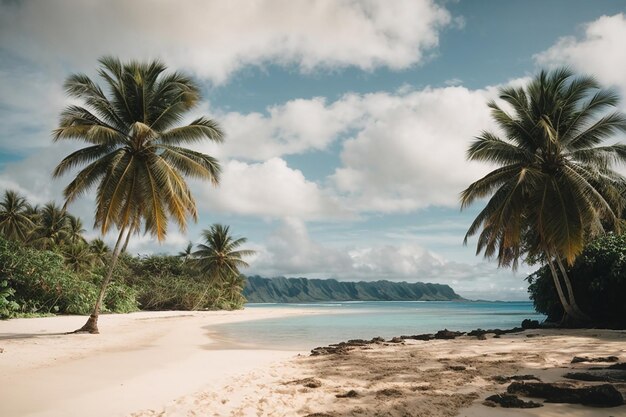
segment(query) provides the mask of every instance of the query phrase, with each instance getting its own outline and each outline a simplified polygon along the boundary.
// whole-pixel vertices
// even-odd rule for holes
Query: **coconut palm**
[[[212,157],[186,148],[185,145],[198,143],[208,140],[221,142],[223,135],[217,123],[205,117],[199,117],[187,125],[177,126],[184,114],[199,102],[199,88],[190,78],[178,72],[166,73],[166,68],[160,61],[122,63],[117,58],[106,57],[99,59],[100,67],[98,73],[105,85],[105,90],[84,74],[71,75],[65,82],[65,90],[71,96],[84,102],[84,106],[70,105],[62,112],[59,128],[54,131],[54,140],[74,140],[88,145],[61,160],[54,172],[55,178],[79,166],[80,170],[64,191],[67,206],[94,186],[96,190],[95,226],[104,234],[117,228],[118,237],[111,256],[111,261],[89,320],[79,331],[98,333],[97,321],[104,296],[125,237],[138,232],[139,226],[162,242],[166,237],[169,217],[173,219],[182,231],[186,229],[187,216],[197,219],[196,206],[184,176],[199,178],[217,184],[220,170],[219,162]]]
[[[34,227],[34,223],[28,214],[28,210],[29,206],[25,198],[14,191],[10,190],[6,190],[2,201],[0,201],[0,233],[9,239],[14,240],[25,241]]]
[[[253,255],[256,251],[243,249],[238,249],[248,240],[243,237],[234,239],[229,232],[229,226],[224,226],[220,224],[213,224],[209,229],[205,229],[202,233],[203,243],[197,245],[197,250],[192,253],[199,271],[206,275],[209,281],[208,286],[216,283],[220,289],[229,276],[239,277],[239,268],[249,266],[242,258]]]
[[[190,241],[186,247],[176,255],[183,260],[183,262],[187,261],[192,258],[193,252],[193,243]]]
[[[60,251],[65,261],[65,264],[75,272],[81,272],[89,270],[93,265],[96,259],[96,255],[91,251],[89,246],[84,242],[78,242],[65,245],[61,247]]]
[[[592,77],[574,75],[567,69],[558,69],[550,72],[543,71],[524,88],[505,87],[500,90],[500,98],[512,109],[510,113],[494,102],[489,103],[493,117],[504,136],[485,131],[472,143],[468,151],[468,160],[491,162],[499,167],[469,186],[461,195],[462,208],[466,207],[477,199],[491,197],[470,227],[464,240],[478,233],[477,254],[483,252],[486,257],[497,257],[500,266],[516,266],[524,254],[549,264],[560,300],[568,318],[582,320],[586,318],[577,305],[564,262],[571,265],[589,237],[602,232],[605,226],[619,229],[619,218],[625,205],[623,192],[626,179],[612,169],[616,162],[626,162],[626,144],[604,145],[603,141],[620,131],[626,131],[626,116],[614,110],[619,98],[615,92],[601,88]]]
[[[45,249],[50,249],[61,244],[66,241],[69,235],[69,218],[64,209],[58,206],[53,202],[48,202],[39,212],[39,220],[33,232],[32,243],[36,246]]]
[[[104,265],[108,256],[110,252],[109,248],[103,240],[99,238],[96,238],[89,243],[89,248],[91,252],[95,257],[96,260],[99,264]]]
[[[77,217],[68,214],[67,219],[67,234],[66,239],[69,244],[87,243],[83,235],[86,231],[83,226],[82,221]]]

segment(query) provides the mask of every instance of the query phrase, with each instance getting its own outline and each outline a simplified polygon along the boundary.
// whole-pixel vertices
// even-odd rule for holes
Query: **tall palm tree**
[[[99,238],[96,238],[89,243],[89,248],[91,252],[95,257],[96,261],[101,265],[104,265],[108,256],[110,252],[109,248],[103,240]]]
[[[224,226],[220,224],[214,224],[208,229],[203,230],[202,236],[204,243],[198,244],[197,249],[193,254],[197,268],[209,278],[208,289],[212,283],[216,283],[220,289],[229,276],[239,277],[239,268],[249,266],[242,258],[253,255],[256,251],[243,249],[238,249],[248,240],[243,237],[234,239],[229,232],[229,226]]]
[[[184,261],[182,262],[185,262],[192,258],[193,254],[193,243],[190,241],[186,247],[176,255]]]
[[[113,250],[110,264],[89,320],[79,331],[98,333],[97,322],[101,305],[125,236],[137,233],[142,223],[145,232],[157,237],[159,242],[166,238],[169,217],[173,218],[181,230],[185,230],[188,215],[197,220],[196,205],[184,177],[189,176],[207,180],[217,185],[221,168],[216,158],[188,149],[184,146],[208,140],[221,142],[224,136],[217,123],[205,117],[197,118],[187,125],[177,126],[184,114],[199,102],[200,89],[190,78],[178,72],[166,73],[166,68],[160,61],[123,63],[116,58],[104,57],[99,60],[100,66],[98,73],[105,85],[105,90],[84,74],[71,75],[65,82],[65,89],[68,94],[83,101],[84,106],[70,105],[62,112],[59,128],[54,131],[54,140],[73,140],[84,142],[87,146],[69,155],[60,162],[54,172],[55,178],[77,167],[82,167],[64,191],[67,206],[90,189],[96,187],[95,225],[103,235],[113,229],[118,229],[118,238]]]
[[[470,226],[465,239],[479,232],[477,254],[483,252],[486,257],[497,257],[500,266],[512,265],[515,269],[524,254],[549,264],[560,300],[568,318],[585,321],[586,316],[577,305],[572,287],[563,262],[571,265],[589,237],[602,232],[605,225],[620,229],[619,217],[625,205],[623,192],[626,179],[612,169],[616,162],[626,162],[626,144],[603,145],[604,141],[619,131],[626,132],[626,116],[614,110],[618,102],[617,93],[601,88],[591,76],[576,76],[566,68],[549,72],[543,71],[524,88],[507,87],[500,90],[500,98],[512,108],[511,114],[494,102],[489,103],[493,116],[504,136],[485,131],[472,143],[468,151],[468,159],[493,163],[500,166],[470,186],[461,193],[462,209],[481,198],[490,197],[485,207]]]
[[[34,227],[34,223],[28,214],[28,210],[29,206],[25,198],[14,191],[10,190],[5,190],[4,196],[0,204],[0,234],[11,240],[25,241]]]

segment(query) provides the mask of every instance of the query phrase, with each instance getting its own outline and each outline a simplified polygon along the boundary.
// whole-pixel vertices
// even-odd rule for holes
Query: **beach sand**
[[[287,314],[317,314],[320,310],[264,309],[251,311],[193,313],[171,312],[102,316],[101,335],[49,335],[78,327],[85,318],[71,317],[13,320],[0,323],[0,399],[0,416],[304,416],[311,415],[326,416],[555,416],[626,416],[626,406],[605,409],[566,404],[546,404],[540,408],[519,410],[488,407],[482,404],[487,395],[506,392],[507,384],[496,383],[491,377],[531,374],[546,382],[560,381],[569,368],[584,369],[593,364],[569,364],[574,356],[618,356],[622,362],[626,361],[626,332],[603,330],[532,330],[484,340],[466,336],[454,340],[406,341],[402,343],[377,343],[353,348],[346,354],[311,356],[303,352],[241,348],[211,332],[206,325],[275,317]],[[622,393],[626,395],[626,383],[614,383]],[[352,390],[356,397],[336,398]]]

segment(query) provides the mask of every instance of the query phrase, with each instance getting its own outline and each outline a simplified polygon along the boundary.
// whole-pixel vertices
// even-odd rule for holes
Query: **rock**
[[[354,398],[359,396],[358,392],[354,390],[350,390],[345,393],[341,394],[336,394],[336,397],[339,398]]]
[[[393,337],[392,339],[387,342],[392,343],[404,343],[404,339],[403,339],[399,337]]]
[[[525,401],[521,399],[514,395],[504,393],[490,396],[484,401],[492,404],[483,404],[493,407],[493,404],[497,404],[504,408],[533,408],[542,407],[542,404],[531,401]]]
[[[492,380],[496,382],[501,384],[513,381],[520,381],[529,380],[542,381],[537,377],[536,376],[529,374],[525,374],[527,375],[523,375],[501,376],[496,376],[492,377]]]
[[[496,335],[495,334],[493,338],[501,338],[501,335],[497,334]]]
[[[626,372],[619,370],[607,370],[603,371],[579,372],[571,372],[564,375],[565,378],[570,379],[582,381],[590,381],[613,382],[626,382]]]
[[[348,342],[345,342],[345,345],[354,346],[363,346],[369,344],[370,342],[369,340],[359,339],[354,339],[352,340],[348,340]]]
[[[447,339],[445,340],[453,339],[466,333],[462,332],[456,331],[450,331],[446,329],[437,332],[434,337],[436,339]]]
[[[537,320],[524,319],[521,324],[521,327],[524,329],[537,329],[541,327],[539,321]]]
[[[325,413],[313,413],[305,416],[306,417],[334,417],[333,415]]]
[[[403,392],[397,389],[393,388],[389,388],[377,391],[376,396],[379,397],[384,397],[382,396],[389,397],[399,397],[403,396]]]
[[[477,338],[479,340],[487,340],[487,338],[485,334],[480,334],[482,335],[478,335]]]
[[[538,334],[527,334],[526,337],[529,338],[537,337],[540,335]]]
[[[374,343],[381,343],[385,342],[385,339],[381,337],[375,337],[369,342]]]
[[[433,339],[436,337],[432,334],[420,334],[416,335],[406,336],[401,336],[402,339],[408,339],[415,340],[428,341]]]
[[[322,386],[322,382],[317,379],[310,377],[302,379],[290,381],[284,384],[289,384],[302,385],[308,388],[318,388]]]
[[[571,363],[592,362],[618,362],[619,358],[616,356],[598,357],[594,358],[584,357],[575,356],[571,361]]]
[[[626,363],[616,363],[616,364],[608,366],[606,369],[607,369],[626,370]]]
[[[508,394],[518,394],[538,398],[545,398],[546,402],[579,404],[597,407],[612,407],[619,406],[624,404],[624,399],[618,390],[612,384],[597,385],[580,388],[576,388],[548,383],[533,382],[529,383],[519,382],[512,382],[507,389]]]
[[[463,371],[467,369],[466,366],[460,365],[451,365],[448,367],[452,370],[457,371]]]

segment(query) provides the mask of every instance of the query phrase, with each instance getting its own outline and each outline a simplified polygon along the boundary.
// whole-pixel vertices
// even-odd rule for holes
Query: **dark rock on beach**
[[[536,320],[524,319],[521,324],[521,327],[524,329],[539,329],[541,326],[538,320]]]
[[[618,370],[599,370],[601,371],[579,372],[573,372],[567,373],[563,376],[568,379],[583,381],[608,382],[626,382],[626,371]]]
[[[614,362],[618,362],[619,358],[616,356],[598,357],[594,358],[584,357],[575,356],[571,361],[571,363],[592,362],[605,362],[609,363]]]
[[[531,401],[525,401],[512,394],[503,393],[490,396],[486,398],[484,405],[491,406],[499,405],[504,408],[535,408],[542,407],[542,404]]]
[[[534,382],[527,383],[521,382],[512,382],[507,389],[508,394],[517,394],[537,398],[544,398],[546,402],[557,403],[566,403],[579,404],[596,407],[616,407],[624,404],[624,400],[621,394],[613,385],[609,384],[597,385],[578,388],[557,384]]]
[[[436,339],[443,339],[445,340],[454,339],[465,334],[464,332],[454,331],[452,331],[445,329],[437,332],[434,337]]]
[[[498,383],[502,384],[507,383],[513,381],[529,381],[527,380],[542,381],[537,377],[531,374],[525,374],[527,375],[523,375],[501,376],[496,376],[492,377],[492,380]]]
[[[413,340],[428,341],[433,339],[436,337],[432,334],[420,334],[416,335],[411,335],[409,336],[405,335],[399,336],[403,339],[408,340]]]
[[[341,394],[336,394],[336,397],[339,398],[355,398],[359,396],[358,392],[354,390],[350,390],[345,393]]]

